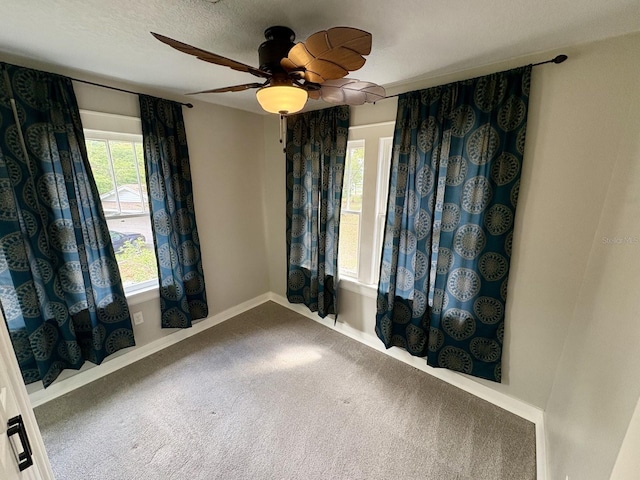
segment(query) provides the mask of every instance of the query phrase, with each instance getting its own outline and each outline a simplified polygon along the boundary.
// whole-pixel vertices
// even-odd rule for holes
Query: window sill
[[[371,298],[377,298],[377,285],[372,284],[368,284],[362,283],[354,279],[348,278],[343,278],[339,280],[339,284],[338,288],[342,289],[362,295]]]
[[[159,287],[157,283],[154,285],[149,286],[129,291],[125,291],[127,302],[130,307],[136,305],[152,300],[160,298],[159,291]]]

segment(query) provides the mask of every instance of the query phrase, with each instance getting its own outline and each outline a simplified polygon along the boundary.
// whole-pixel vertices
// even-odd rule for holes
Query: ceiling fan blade
[[[288,56],[281,61],[282,67],[289,71],[304,68],[304,77],[307,82],[322,83],[328,80],[343,78],[351,71],[359,70],[365,63],[364,55],[370,54],[372,41],[371,34],[359,29],[348,27],[335,27],[328,30],[323,30],[312,35],[304,42],[298,43],[289,51]]]
[[[195,92],[188,93],[185,95],[191,95],[207,93],[216,93],[233,92],[237,92],[255,88],[260,88],[266,85],[266,83],[250,83],[246,84],[224,87]]]
[[[355,105],[361,105],[365,103],[373,103],[386,97],[386,92],[384,88],[371,82],[366,82],[355,79],[337,79],[335,80],[329,80],[323,83],[319,91],[321,99],[327,102],[340,104]]]
[[[270,78],[272,75],[268,72],[259,69],[227,58],[198,48],[156,33],[152,32],[151,33],[155,38],[164,43],[179,51],[196,57],[201,60],[218,65],[226,66],[235,70],[250,73],[256,76],[264,78]]]

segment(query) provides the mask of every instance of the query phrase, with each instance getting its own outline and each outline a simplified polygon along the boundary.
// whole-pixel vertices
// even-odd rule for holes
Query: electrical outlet
[[[140,311],[135,313],[134,312],[133,317],[134,323],[135,325],[139,325],[143,323],[144,322],[143,313]]]

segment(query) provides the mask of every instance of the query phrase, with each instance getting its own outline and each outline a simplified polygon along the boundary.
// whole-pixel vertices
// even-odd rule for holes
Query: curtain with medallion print
[[[68,78],[6,64],[0,65],[0,302],[25,383],[41,380],[46,388],[64,368],[79,369],[86,359],[98,365],[107,356],[123,348],[135,345],[130,316],[100,199],[89,165],[77,103],[71,82]]]
[[[349,106],[340,106],[291,116],[287,118],[286,178],[287,185],[286,226],[287,252],[287,297],[290,303],[302,303],[323,318],[330,314],[337,314],[337,265],[340,211],[349,121]]]
[[[189,156],[181,104],[151,96],[139,95],[147,184],[160,284],[161,328],[186,328],[192,326],[192,321],[209,316],[198,232],[196,222]]]
[[[447,368],[498,382],[501,382],[501,362],[507,282],[513,237],[513,226],[525,140],[531,68],[527,66],[470,80],[400,95],[394,140],[390,188],[377,305],[376,332],[387,348],[398,346],[417,356],[426,356],[430,366]]]

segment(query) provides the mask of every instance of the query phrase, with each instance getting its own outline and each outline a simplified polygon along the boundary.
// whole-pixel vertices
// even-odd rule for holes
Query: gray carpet
[[[535,479],[535,450],[534,427],[531,423],[273,303],[269,302],[35,409],[56,479],[393,479],[518,479]]]

